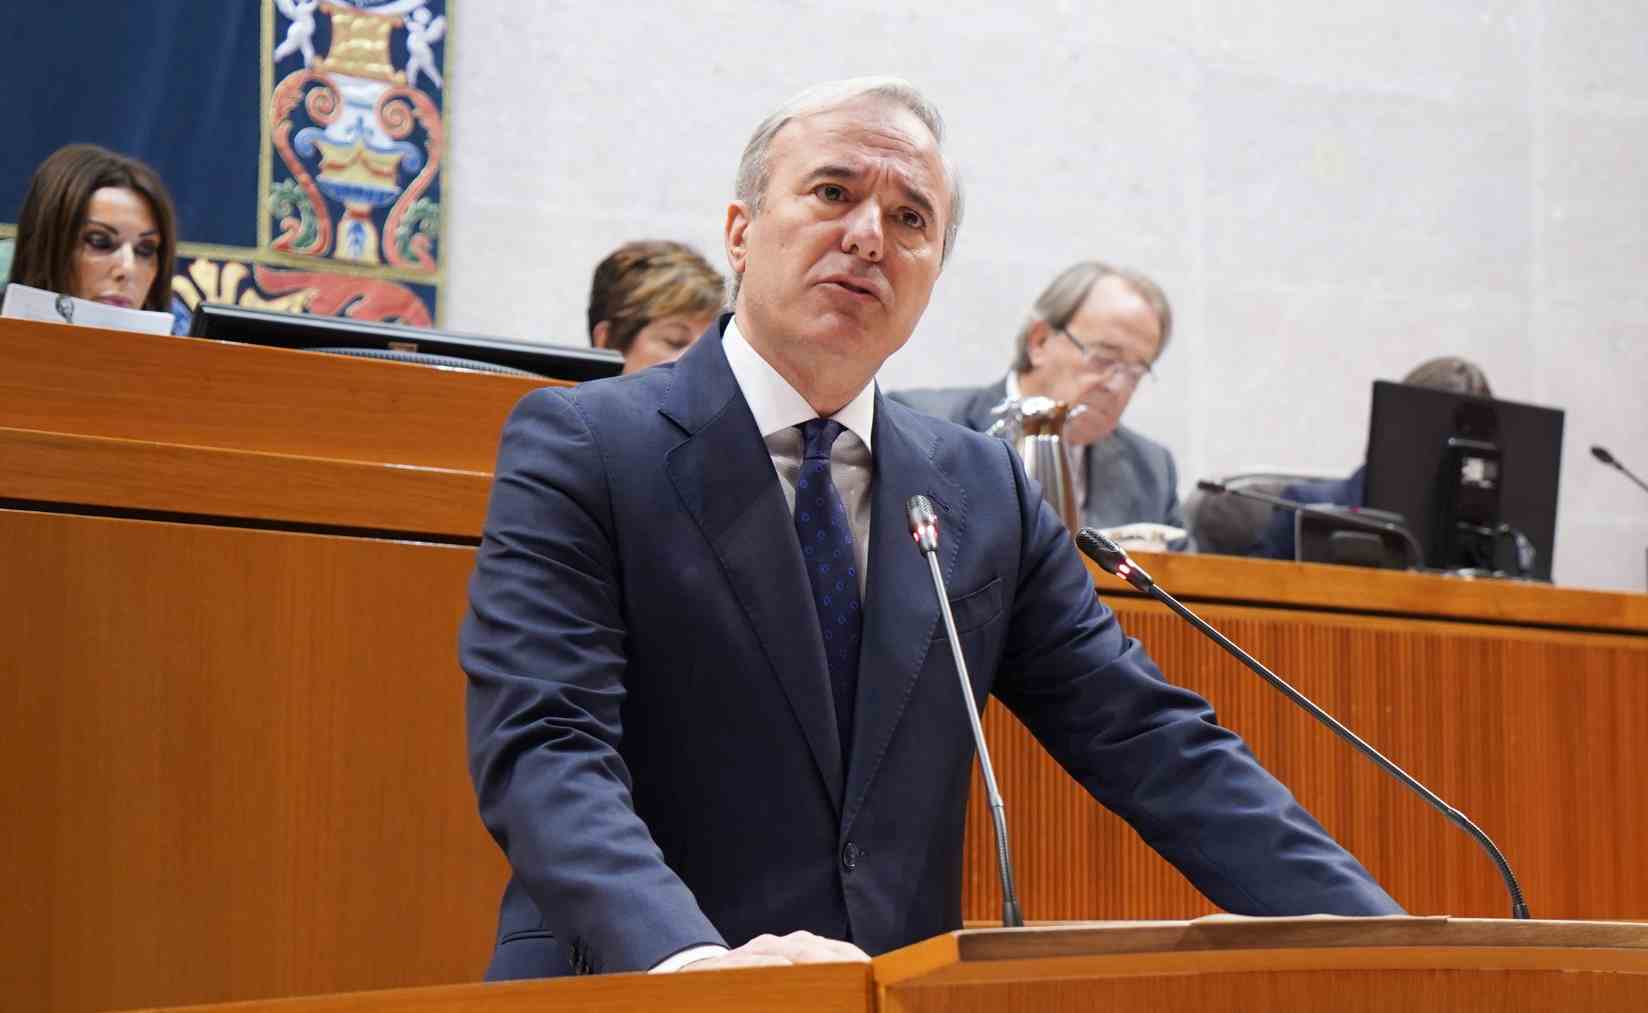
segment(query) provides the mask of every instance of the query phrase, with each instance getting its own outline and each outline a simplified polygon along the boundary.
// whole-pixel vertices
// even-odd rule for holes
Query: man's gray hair
[[[760,213],[770,181],[769,149],[772,141],[784,126],[797,117],[834,109],[865,97],[878,97],[892,101],[913,113],[932,134],[938,144],[951,195],[940,262],[947,260],[954,247],[962,217],[964,204],[961,178],[954,164],[944,151],[945,131],[943,118],[937,107],[911,83],[900,78],[888,76],[870,76],[825,83],[811,87],[791,98],[761,122],[746,145],[739,163],[735,186],[735,197],[749,206],[752,217]],[[735,297],[741,277],[734,271],[732,278],[732,292]]]
[[[1097,284],[1108,276],[1121,279],[1152,307],[1159,323],[1160,339],[1156,359],[1165,351],[1172,329],[1172,311],[1164,292],[1154,281],[1137,271],[1113,267],[1097,261],[1084,261],[1062,271],[1036,300],[1017,337],[1015,358],[1012,368],[1017,374],[1030,371],[1029,340],[1037,324],[1044,322],[1055,330],[1064,330]]]

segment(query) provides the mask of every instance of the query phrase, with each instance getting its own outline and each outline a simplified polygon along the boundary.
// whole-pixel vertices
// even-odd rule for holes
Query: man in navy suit
[[[979,701],[992,695],[1014,711],[1071,773],[1225,909],[1252,914],[1397,912],[1397,906],[1191,694],[1170,685],[1099,600],[1071,540],[1005,443],[888,402],[872,380],[879,365],[911,336],[958,230],[962,198],[936,109],[905,82],[863,78],[808,91],[765,120],[746,147],[724,240],[736,286],[733,309],[677,362],[612,380],[529,394],[506,425],[460,653],[467,672],[470,762],[483,819],[512,864],[490,977],[861,959],[959,926],[963,823],[974,751],[930,581],[904,521],[907,497],[925,493],[940,510],[940,562]]]

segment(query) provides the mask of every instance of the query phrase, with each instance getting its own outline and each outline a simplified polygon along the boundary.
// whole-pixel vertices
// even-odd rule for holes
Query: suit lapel
[[[842,807],[844,778],[827,665],[791,515],[771,463],[770,455],[728,365],[719,339],[726,317],[680,359],[659,410],[684,430],[687,438],[666,454],[665,467],[686,511],[692,515],[723,567],[733,591],[789,701],[838,814]]]
[[[938,502],[941,570],[947,581],[953,577],[967,522],[959,489],[932,463],[933,439],[909,424],[910,411],[887,400],[877,391],[873,448],[874,476],[864,629],[843,827],[846,832],[863,803],[925,663],[940,614],[927,563],[909,536],[906,505],[910,496],[924,493]]]

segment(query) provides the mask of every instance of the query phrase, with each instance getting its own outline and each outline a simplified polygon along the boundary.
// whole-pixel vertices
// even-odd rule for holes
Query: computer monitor
[[[1426,554],[1426,565],[1435,569],[1500,571],[1546,580],[1551,579],[1564,416],[1562,410],[1377,380],[1373,386],[1366,465],[1365,505],[1401,514]]]
[[[288,313],[225,304],[205,303],[195,309],[190,334],[195,337],[303,350],[322,350],[458,368],[504,367],[500,370],[562,380],[579,381],[615,376],[622,371],[623,355],[606,349],[536,344],[348,318]]]

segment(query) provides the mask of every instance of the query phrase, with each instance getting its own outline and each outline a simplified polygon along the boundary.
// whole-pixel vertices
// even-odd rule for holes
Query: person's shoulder
[[[989,409],[1002,399],[997,390],[998,384],[982,386],[935,388],[918,388],[889,392],[887,396],[892,400],[923,414],[967,425],[976,425],[979,420],[988,417]]]
[[[1167,446],[1132,428],[1119,424],[1113,434],[1113,438],[1119,441],[1141,457],[1162,462],[1171,467],[1174,455]]]
[[[943,418],[948,418],[953,407],[970,399],[977,389],[970,387],[952,387],[948,388],[914,388],[888,392],[887,397],[916,411]]]
[[[674,362],[627,374],[582,382],[568,386],[544,386],[528,392],[517,404],[516,411],[543,413],[569,410],[589,421],[619,418],[632,419],[639,415],[654,414],[663,401],[673,379]]]
[[[887,422],[898,427],[906,437],[927,450],[935,460],[963,458],[977,459],[979,455],[991,456],[1000,454],[1008,445],[997,437],[985,435],[960,421],[912,405],[902,399],[887,395],[883,400],[881,409],[887,413]]]
[[[628,405],[634,403],[649,403],[655,406],[662,402],[678,377],[679,362],[669,362],[648,367],[639,371],[601,379],[581,382],[570,389],[578,401],[591,404],[614,405]]]

